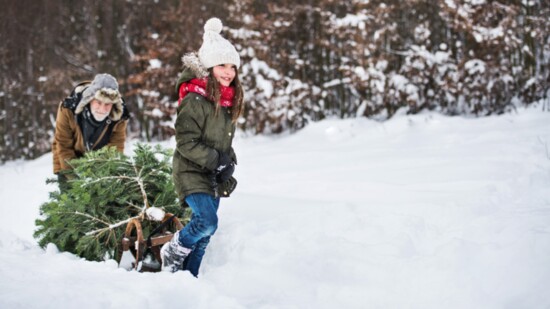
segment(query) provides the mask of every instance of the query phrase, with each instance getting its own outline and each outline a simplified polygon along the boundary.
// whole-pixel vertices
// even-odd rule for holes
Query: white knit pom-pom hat
[[[204,28],[203,43],[198,52],[199,59],[204,67],[209,68],[222,64],[232,64],[239,68],[240,64],[240,57],[234,46],[220,35],[223,25],[220,19],[216,18],[210,18],[205,24]]]

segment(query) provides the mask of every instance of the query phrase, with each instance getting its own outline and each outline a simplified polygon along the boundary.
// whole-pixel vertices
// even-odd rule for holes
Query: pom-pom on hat
[[[240,57],[234,46],[220,35],[223,25],[220,19],[216,18],[210,18],[205,24],[204,28],[203,43],[198,52],[199,58],[204,67],[209,68],[222,64],[232,64],[239,68],[240,64]]]

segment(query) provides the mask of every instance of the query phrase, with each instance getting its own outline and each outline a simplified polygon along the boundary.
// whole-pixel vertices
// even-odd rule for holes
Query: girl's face
[[[104,103],[96,99],[93,99],[90,103],[90,109],[93,116],[97,121],[103,121],[110,113],[112,109],[113,105],[114,104],[108,103]]]
[[[213,67],[213,72],[214,78],[222,85],[228,87],[234,79],[236,75],[236,69],[234,65],[232,64],[222,64]]]

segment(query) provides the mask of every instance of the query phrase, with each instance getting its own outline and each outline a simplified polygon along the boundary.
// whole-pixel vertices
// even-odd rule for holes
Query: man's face
[[[102,121],[107,118],[107,117],[110,113],[112,109],[113,105],[112,103],[104,103],[96,99],[93,99],[90,103],[90,109],[93,116],[97,121]]]

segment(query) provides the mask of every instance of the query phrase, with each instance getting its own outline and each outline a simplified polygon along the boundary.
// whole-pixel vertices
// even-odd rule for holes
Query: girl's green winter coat
[[[224,184],[216,184],[214,171],[218,165],[219,153],[223,152],[228,154],[236,163],[236,158],[232,143],[236,128],[228,108],[222,107],[216,115],[216,105],[201,95],[194,93],[188,93],[182,100],[178,108],[175,126],[176,134],[176,148],[173,159],[173,176],[177,192],[181,202],[189,194],[201,192],[211,194],[215,196],[228,196],[236,185],[236,180],[232,178]],[[177,90],[182,83],[197,77],[204,77],[204,70],[192,63],[186,63],[184,58],[184,69],[179,78],[176,86]]]

